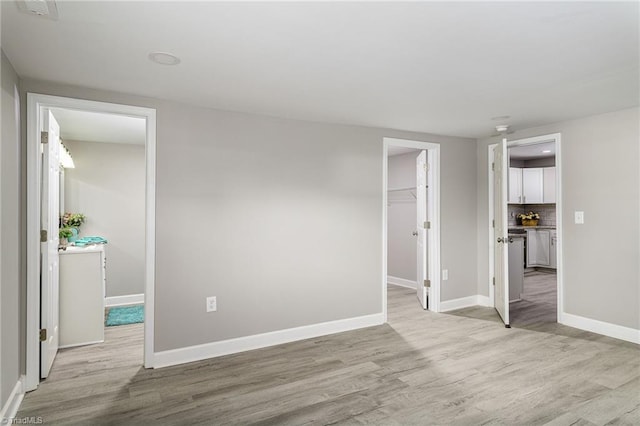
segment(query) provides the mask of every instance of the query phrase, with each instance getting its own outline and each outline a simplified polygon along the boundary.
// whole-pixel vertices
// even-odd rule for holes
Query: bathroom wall
[[[65,210],[69,212],[82,213],[86,215],[86,221],[81,228],[80,236],[103,236],[109,241],[106,247],[107,267],[107,277],[106,296],[110,297],[144,293],[145,217],[145,149],[143,145],[137,145],[117,143],[102,143],[64,140],[64,144],[69,150],[74,160],[75,168],[65,170]]]

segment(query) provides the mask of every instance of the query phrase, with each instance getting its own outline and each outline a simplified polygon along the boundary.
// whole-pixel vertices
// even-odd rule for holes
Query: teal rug
[[[118,306],[109,308],[107,313],[106,326],[114,326],[139,323],[144,323],[144,305],[134,305],[132,306]]]

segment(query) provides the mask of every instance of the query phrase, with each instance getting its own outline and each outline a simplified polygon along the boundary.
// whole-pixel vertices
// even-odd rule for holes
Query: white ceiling
[[[551,157],[555,157],[555,142],[547,142],[538,144],[528,145],[509,148],[509,156],[511,159],[526,160]],[[548,151],[550,152],[543,152]]]
[[[409,148],[397,146],[388,146],[387,151],[387,156],[389,157],[414,152],[419,150],[415,148]]]
[[[20,76],[179,101],[202,106],[319,121],[345,123],[474,137],[489,136],[497,123],[491,117],[509,115],[507,122],[514,130],[639,105],[639,2],[253,2],[79,2],[57,1],[59,20],[49,20],[19,12],[15,2],[2,2],[2,46]],[[147,60],[151,51],[165,51],[179,56],[182,62],[176,66],[162,66]]]
[[[63,140],[70,140],[90,142],[122,143],[129,144],[137,144],[144,145],[146,134],[146,122],[144,119],[115,114],[109,114],[56,108],[51,110],[60,126],[60,134]]]

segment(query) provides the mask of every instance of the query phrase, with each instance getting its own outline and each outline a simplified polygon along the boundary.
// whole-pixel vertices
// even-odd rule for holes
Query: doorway
[[[413,288],[417,297],[417,306],[436,312],[440,310],[440,242],[439,193],[439,144],[399,139],[384,138],[383,143],[383,259],[382,296],[385,321],[387,314],[387,283]],[[402,168],[407,170],[406,177],[390,174],[389,153],[405,156]],[[389,243],[398,243],[400,253],[396,252],[390,253]],[[398,262],[390,269],[390,259]],[[403,278],[391,274],[391,270],[397,275],[404,274]],[[390,217],[396,222],[390,222]]]
[[[504,140],[499,144],[489,146],[489,242],[490,298],[507,328],[513,325],[525,327],[562,321],[562,248],[561,145],[560,133],[530,138],[511,141]]]
[[[144,367],[153,367],[153,331],[155,244],[155,110],[147,108],[28,93],[27,98],[27,329],[26,374],[25,387],[27,391],[36,389],[40,381],[41,365],[52,362],[58,343],[58,313],[52,313],[46,300],[54,301],[59,295],[59,288],[55,284],[58,271],[40,266],[40,256],[44,246],[57,246],[58,232],[56,222],[54,232],[49,231],[45,242],[41,243],[41,223],[40,210],[50,205],[48,198],[43,198],[43,178],[52,174],[48,169],[43,169],[41,154],[45,146],[52,150],[45,133],[49,128],[53,111],[77,113],[110,115],[143,121],[143,136],[144,154],[143,158],[144,200],[144,245],[142,274],[144,293]]]

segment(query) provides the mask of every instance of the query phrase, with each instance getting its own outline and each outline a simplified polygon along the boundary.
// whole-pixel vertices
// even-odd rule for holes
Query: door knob
[[[418,232],[417,231],[413,231],[412,234],[414,236],[418,236]]]
[[[499,237],[498,239],[497,237],[497,242],[500,243],[506,242],[502,239],[504,238]]]

